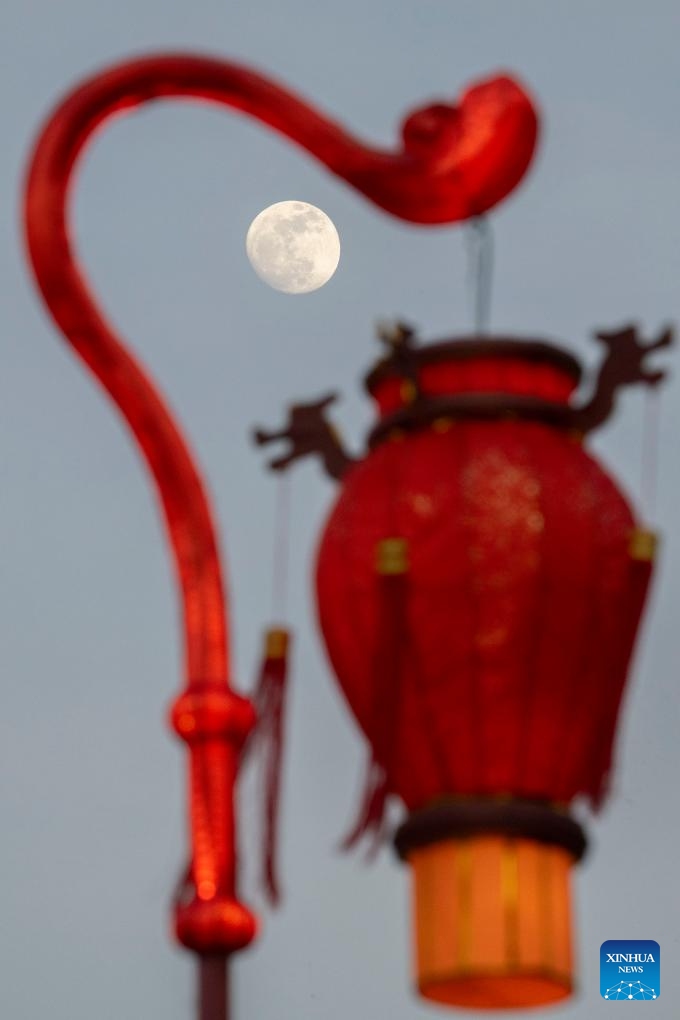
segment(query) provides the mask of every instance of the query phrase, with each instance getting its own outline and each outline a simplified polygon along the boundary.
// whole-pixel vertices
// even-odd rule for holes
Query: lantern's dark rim
[[[439,419],[460,419],[493,420],[508,418],[516,418],[540,421],[551,426],[566,429],[576,428],[574,409],[567,405],[528,396],[517,396],[493,393],[477,394],[464,393],[450,396],[434,397],[424,396],[390,414],[383,417],[369,434],[368,443],[372,447],[389,437],[394,431],[411,430],[426,427]]]
[[[586,836],[581,826],[569,814],[559,812],[545,803],[518,799],[498,801],[480,799],[461,802],[440,803],[412,813],[397,831],[394,840],[396,852],[402,860],[406,860],[412,851],[448,839],[490,834],[531,839],[541,843],[563,847],[578,861],[583,857],[587,846]]]
[[[408,348],[408,358],[417,366],[443,361],[466,360],[483,357],[516,358],[551,364],[568,374],[577,384],[581,379],[583,372],[581,364],[576,357],[564,348],[544,340],[512,337],[483,337],[473,335],[440,340],[417,347]],[[404,374],[400,362],[390,356],[379,361],[369,372],[364,381],[365,388],[371,393],[379,382],[390,376],[400,377]]]

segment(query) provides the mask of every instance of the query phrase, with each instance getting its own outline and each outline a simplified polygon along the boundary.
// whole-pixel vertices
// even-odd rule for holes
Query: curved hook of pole
[[[504,75],[471,87],[456,106],[438,103],[413,112],[402,125],[402,149],[393,154],[364,145],[289,91],[248,69],[225,61],[185,55],[164,55],[123,62],[81,84],[56,107],[37,140],[28,175],[25,204],[25,223],[28,249],[35,276],[50,313],[68,341],[105,388],[126,419],[149,466],[160,497],[180,583],[184,616],[186,687],[172,708],[172,725],[189,746],[191,762],[191,899],[179,898],[175,925],[180,941],[198,952],[232,952],[254,938],[255,919],[236,898],[233,791],[240,745],[254,721],[253,707],[230,688],[224,587],[211,509],[192,455],[171,414],[149,377],[103,316],[77,263],[69,231],[68,205],[77,158],[96,129],[111,116],[165,97],[193,97],[240,110],[287,136],[380,207],[405,220],[430,224],[445,223],[480,215],[510,192],[528,168],[536,141],[537,115],[529,97],[514,80]]]

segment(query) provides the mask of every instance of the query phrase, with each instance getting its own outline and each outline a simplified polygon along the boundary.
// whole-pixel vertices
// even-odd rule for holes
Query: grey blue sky
[[[164,723],[165,709],[181,680],[177,604],[157,508],[142,465],[116,415],[54,332],[27,277],[18,227],[22,169],[39,123],[56,98],[80,77],[127,55],[172,48],[214,53],[252,64],[306,94],[364,137],[390,145],[403,112],[432,98],[453,98],[467,80],[497,69],[514,70],[535,91],[545,116],[540,153],[524,186],[492,216],[497,249],[492,328],[562,340],[592,364],[591,330],[637,320],[651,333],[680,316],[680,8],[675,0],[347,0],[333,4],[303,0],[3,0],[2,21],[0,185],[2,189],[0,412],[0,659],[3,678],[0,723],[0,1005],[6,1020],[190,1020],[193,983],[191,960],[166,937],[167,904],[184,856],[184,762]],[[374,320],[401,314],[432,338],[470,329],[463,230],[410,228],[375,210],[284,141],[233,113],[168,103],[117,121],[95,141],[80,174],[76,216],[79,251],[110,313],[154,372],[191,436],[211,488],[226,550],[237,678],[248,687],[269,608],[274,487],[247,439],[252,422],[276,423],[288,398],[313,396],[337,385],[345,397],[336,414],[350,444],[358,447],[371,416],[357,379],[375,355]],[[356,802],[364,750],[331,679],[314,625],[310,580],[314,543],[334,491],[311,464],[295,473],[290,609],[297,632],[284,794],[283,868],[286,898],[255,949],[237,961],[235,1020],[422,1020],[441,1011],[416,1002],[409,989],[408,876],[387,851],[371,869],[334,851]],[[680,516],[680,369],[663,394],[656,522],[664,533],[663,557],[623,722],[614,796],[592,829],[593,852],[576,878],[580,996],[553,1012],[566,1020],[593,1020],[618,1009],[598,998],[598,950],[604,939],[655,938],[662,948],[662,996],[652,1007],[658,1020],[677,1016],[680,928],[678,868]],[[301,197],[329,212],[343,244],[341,264],[330,285],[309,296],[291,297],[267,289],[246,262],[243,237],[251,220],[266,204]],[[643,399],[631,393],[595,446],[635,499],[639,496]],[[242,805],[246,891],[255,905],[256,808],[247,795]]]

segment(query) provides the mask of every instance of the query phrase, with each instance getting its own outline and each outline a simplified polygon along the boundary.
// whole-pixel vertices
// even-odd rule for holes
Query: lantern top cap
[[[563,347],[543,339],[472,334],[438,340],[421,345],[414,343],[415,333],[411,328],[400,323],[391,328],[378,326],[378,335],[390,351],[369,370],[364,381],[368,393],[374,394],[376,387],[388,377],[409,377],[409,370],[440,362],[463,361],[483,359],[510,359],[550,365],[569,376],[575,386],[580,382],[583,372],[581,364],[578,359]]]

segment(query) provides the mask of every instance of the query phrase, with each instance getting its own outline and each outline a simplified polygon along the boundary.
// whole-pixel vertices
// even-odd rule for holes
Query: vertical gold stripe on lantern
[[[519,921],[519,877],[517,840],[512,839],[503,840],[501,851],[501,894],[504,918],[505,936],[505,954],[508,967],[513,970],[517,969],[520,962]]]

